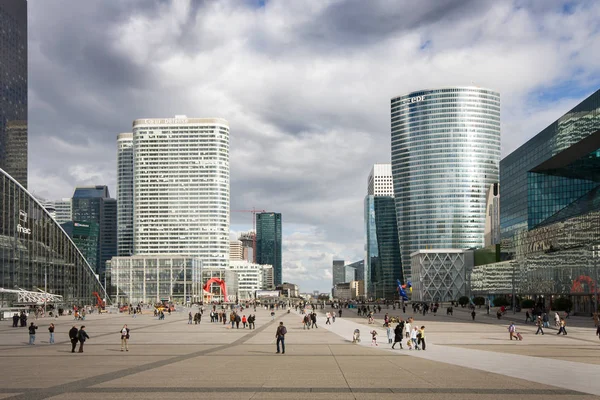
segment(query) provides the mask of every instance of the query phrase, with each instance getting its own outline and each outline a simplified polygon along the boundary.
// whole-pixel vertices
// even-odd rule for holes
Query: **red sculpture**
[[[221,288],[221,289],[223,296],[223,301],[227,302],[229,301],[227,296],[226,285],[225,281],[218,278],[210,278],[204,286],[203,288],[205,292],[210,292],[211,287],[212,283],[217,283]]]

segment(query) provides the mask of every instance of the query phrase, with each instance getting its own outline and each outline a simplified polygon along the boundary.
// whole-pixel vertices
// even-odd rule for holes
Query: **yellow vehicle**
[[[167,312],[170,310],[171,312],[175,311],[175,306],[171,304],[172,305],[166,304],[158,304],[156,305],[155,306],[156,310],[160,312],[160,311]]]

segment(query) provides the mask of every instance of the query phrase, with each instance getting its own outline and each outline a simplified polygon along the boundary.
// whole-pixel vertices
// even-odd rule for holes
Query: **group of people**
[[[303,322],[303,329],[305,329],[318,328],[317,321],[317,316],[316,312],[312,311],[304,315],[302,322]],[[329,322],[329,318],[328,316],[328,320]]]
[[[401,318],[394,329],[392,329],[392,322],[386,322],[385,324],[388,340],[388,344],[392,344],[391,348],[394,350],[397,343],[400,349],[404,349],[402,341],[406,338],[406,344],[409,350],[426,350],[425,329],[424,325],[419,328],[418,326],[413,326],[414,322],[412,317],[405,321]],[[372,338],[372,345],[378,346],[377,341],[377,331],[375,330],[371,331]]]
[[[13,325],[11,326],[15,327],[19,327],[19,322],[21,327],[26,327],[27,325],[27,314],[23,311],[20,312],[22,313],[15,313],[12,317]]]
[[[247,318],[245,315],[240,316],[238,312],[232,311],[229,317],[231,324],[231,328],[233,329],[235,324],[236,329],[239,329],[240,322],[244,330],[248,326],[249,329],[255,329],[255,319],[256,319],[255,315],[250,314]]]

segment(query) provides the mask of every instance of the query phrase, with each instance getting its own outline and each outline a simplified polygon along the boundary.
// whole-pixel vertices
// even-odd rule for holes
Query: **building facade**
[[[227,267],[229,263],[230,186],[229,181],[229,126],[226,120],[213,118],[189,118],[185,116],[176,116],[175,118],[159,119],[138,119],[133,122],[134,188],[133,214],[134,224],[134,251],[136,255],[163,253],[184,254],[202,259],[203,265],[207,268]]]
[[[77,222],[69,221],[60,225],[69,236],[90,265],[97,265],[98,261],[98,253],[100,234],[99,224],[94,222]]]
[[[102,280],[106,265],[106,261],[117,255],[117,207],[116,200],[111,198],[107,186],[99,185],[98,186],[80,187],[76,187],[72,200],[72,220],[81,223],[96,223],[99,227],[99,237],[97,250],[96,263],[92,266],[97,274],[101,275]]]
[[[129,256],[134,254],[133,241],[133,168],[133,133],[120,133],[117,138],[117,254],[120,256]]]
[[[237,240],[230,240],[230,260],[232,260],[239,261],[244,260],[243,245],[241,241]]]
[[[501,236],[500,221],[500,202],[499,183],[494,183],[487,189],[486,198],[486,216],[484,234],[484,247],[495,245],[500,243]]]
[[[63,199],[54,201],[54,209],[55,211],[54,218],[58,224],[63,224],[63,223],[72,221],[72,198],[64,198]]]
[[[272,266],[256,264],[241,260],[242,261],[230,261],[230,269],[236,273],[238,285],[238,300],[249,300],[254,298],[254,295],[257,290],[265,290],[269,289],[266,285],[268,279],[266,275],[268,270],[272,271]]]
[[[404,281],[398,233],[395,202],[393,197],[368,195],[365,199],[365,233],[366,251],[364,265],[366,294],[368,298],[393,300],[398,298],[397,285],[397,280]]]
[[[501,161],[500,184],[502,188],[501,225],[501,241],[503,261],[510,260],[509,268],[513,271],[514,292],[522,296],[529,296],[544,300],[546,307],[550,306],[553,299],[558,296],[568,296],[573,302],[573,312],[591,315],[598,303],[598,254],[597,249],[600,244],[600,157],[600,90],[598,90]],[[495,268],[494,264],[485,267]]]
[[[0,65],[0,168],[19,182],[26,188],[28,183],[27,174],[28,157],[27,153],[28,89],[28,81],[27,0],[0,0],[0,48],[2,53]]]
[[[107,298],[104,289],[91,267],[73,242],[44,208],[26,189],[4,171],[0,170],[0,287],[7,289],[20,288],[30,291],[40,291],[63,296],[63,300],[66,305],[95,305],[93,292],[97,292],[101,297]]]
[[[404,275],[408,279],[411,274],[411,254],[419,249],[444,248],[462,249],[483,246],[486,209],[486,189],[499,180],[500,142],[500,95],[493,91],[476,87],[452,87],[413,92],[391,99],[391,131],[392,169],[399,237]]]
[[[439,302],[456,301],[462,296],[468,296],[470,288],[469,281],[474,262],[473,251],[457,249],[434,249],[430,250],[420,250],[411,254],[413,276],[412,285],[412,301],[427,302]]]
[[[345,261],[343,260],[338,260],[334,259],[332,263],[332,286],[335,287],[338,283],[342,283],[346,282],[345,279]]]
[[[394,196],[392,170],[390,162],[383,164],[374,164],[369,175],[367,185],[368,191],[367,195],[382,196]]]
[[[363,259],[347,265],[347,267],[354,268],[355,272],[355,279],[358,281],[364,281],[364,275],[365,277],[364,270],[364,259]]]
[[[281,213],[268,212],[266,213],[256,213],[256,262],[259,264],[267,264],[273,266],[274,282],[275,286],[282,284],[282,222]]]
[[[148,255],[125,257],[113,257],[107,264],[107,271],[114,293],[114,302],[121,304],[136,304],[142,302],[149,304],[154,304],[165,300],[176,303],[189,303],[202,294],[201,279],[202,263],[199,259],[175,254],[176,255]]]

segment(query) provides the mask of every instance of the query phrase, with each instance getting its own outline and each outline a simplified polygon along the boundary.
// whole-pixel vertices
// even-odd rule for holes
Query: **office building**
[[[256,262],[259,264],[267,264],[273,266],[274,282],[275,286],[282,284],[282,226],[281,213],[268,212],[266,213],[256,213]]]
[[[600,242],[600,148],[600,90],[598,90],[501,161],[500,166],[500,186],[502,190],[502,200],[500,220],[502,253],[503,261],[510,260],[511,277],[515,284],[514,292],[522,296],[533,296],[544,301],[547,308],[555,296],[569,296],[573,303],[573,312],[589,314],[596,308],[597,299],[594,293],[597,282],[598,246]],[[489,264],[487,268],[495,268],[497,264]]]
[[[241,241],[237,240],[230,240],[230,261],[239,261],[243,260],[243,246]]]
[[[347,265],[347,267],[353,268],[355,271],[355,279],[358,281],[364,281],[364,259],[363,259]]]
[[[265,266],[241,260],[243,261],[230,261],[229,269],[233,271],[237,274],[238,292],[238,300],[250,300],[254,298],[254,295],[257,290],[267,290],[266,284],[269,279],[265,276],[266,270],[272,270],[272,265]]]
[[[344,267],[344,271],[345,275],[344,282],[350,282],[356,280],[356,269],[347,265],[347,266]]]
[[[367,195],[382,196],[394,196],[393,183],[392,170],[390,162],[383,164],[374,164],[368,177],[367,188],[368,186],[368,191]]]
[[[64,199],[54,201],[54,218],[58,224],[63,224],[63,223],[72,221],[72,198],[62,198]]]
[[[144,255],[125,257],[113,257],[107,264],[107,273],[114,291],[114,303],[125,304],[137,304],[141,302],[148,304],[153,304],[165,301],[177,303],[189,303],[196,299],[201,298],[202,292],[202,264],[199,259],[178,254],[172,255]]]
[[[134,251],[136,255],[163,253],[184,254],[201,259],[205,268],[226,268],[229,264],[229,205],[230,195],[229,172],[229,126],[227,120],[212,118],[189,118],[184,115],[165,119],[138,119],[133,122],[133,138],[134,176],[133,225]]]
[[[300,294],[299,291],[298,285],[291,283],[284,282],[276,287],[275,290],[279,291],[283,297],[288,298],[298,298]]]
[[[116,200],[111,198],[107,186],[99,185],[98,186],[80,187],[76,187],[72,200],[72,220],[81,223],[96,223],[99,227],[99,237],[95,264],[91,264],[97,274],[101,275],[102,280],[107,261],[117,254],[117,207]]]
[[[421,249],[463,249],[483,246],[486,211],[486,194],[488,187],[499,180],[500,142],[500,95],[494,91],[476,87],[451,87],[413,92],[391,99],[391,146],[393,183],[402,266],[405,280],[411,278],[411,254]]]
[[[344,283],[345,281],[345,261],[343,260],[338,260],[334,259],[332,263],[332,286],[334,287],[339,283]]]
[[[473,250],[451,249],[432,249],[430,250],[420,250],[411,254],[413,279],[412,284],[412,301],[423,302],[441,302],[456,301],[460,296],[469,296],[469,278],[474,265]]]
[[[133,133],[120,133],[117,138],[117,254],[120,256],[129,256],[134,254],[133,241],[133,181],[134,177],[133,170]]]
[[[25,188],[27,187],[27,165],[28,161],[27,150],[28,92],[28,47],[27,0],[0,0],[0,94],[0,168],[17,181]]]
[[[60,225],[69,236],[90,265],[98,265],[98,252],[100,236],[100,231],[99,224],[94,222],[78,222],[69,221]]]
[[[255,233],[253,230],[248,232],[243,232],[239,235],[238,240],[242,242],[242,259],[251,262],[255,262],[255,253],[254,249]]]
[[[96,276],[95,272],[70,238],[37,200],[21,185],[4,171],[0,170],[0,198],[4,199],[0,204],[0,277],[0,288],[10,289],[19,288],[38,293],[43,290],[48,293],[62,296],[62,303],[66,306],[88,304],[96,304],[93,293],[97,292],[100,296],[106,298],[103,286]]]
[[[229,268],[203,268],[202,272],[203,294],[201,298],[206,303],[217,301],[233,302],[238,301],[238,288],[237,273]]]
[[[484,247],[495,245],[500,243],[500,203],[499,184],[494,182],[487,190],[486,197],[486,214],[484,234]]]
[[[366,251],[364,265],[364,279],[367,298],[392,300],[398,299],[397,280],[404,282],[398,237],[398,231],[394,198],[389,196],[376,196],[368,195],[365,199],[365,208],[364,212],[366,240]]]

